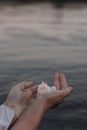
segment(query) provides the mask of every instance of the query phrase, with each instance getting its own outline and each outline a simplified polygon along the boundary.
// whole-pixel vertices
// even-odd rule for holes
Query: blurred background
[[[40,84],[43,80],[50,85],[53,85],[54,81],[54,76],[55,72],[63,73],[66,75],[69,86],[74,86],[74,93],[70,97],[66,99],[64,103],[58,107],[54,109],[49,110],[49,112],[45,115],[41,124],[38,130],[87,130],[87,7],[86,0],[47,0],[14,0],[16,1],[8,0],[0,0],[0,105],[4,101],[8,93],[12,86],[24,81],[32,81],[36,84]]]

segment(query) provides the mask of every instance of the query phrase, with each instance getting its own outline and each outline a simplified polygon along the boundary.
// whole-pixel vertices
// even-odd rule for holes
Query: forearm
[[[43,116],[47,110],[45,106],[47,105],[44,103],[47,103],[43,100],[38,100],[38,101],[31,105],[31,107],[25,111],[17,122],[13,127],[13,128],[10,129],[13,130],[37,130],[38,127],[41,121]]]

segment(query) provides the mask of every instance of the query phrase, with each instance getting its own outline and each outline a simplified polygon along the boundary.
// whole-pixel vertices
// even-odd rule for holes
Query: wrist
[[[46,98],[43,96],[41,96],[39,100],[40,104],[43,108],[44,113],[46,113],[48,110],[49,109],[48,106]]]
[[[8,128],[13,122],[15,115],[15,111],[9,107],[4,104],[0,105],[0,125],[4,127],[2,128],[8,129]]]
[[[17,120],[20,115],[22,110],[21,111],[21,107],[20,107],[16,104],[12,103],[7,100],[3,103],[3,104],[8,107],[10,108],[15,112],[14,121]]]
[[[16,112],[15,108],[15,104],[12,103],[7,100],[3,103],[3,104],[8,107],[15,111]]]
[[[47,111],[51,108],[52,108],[53,105],[55,105],[53,101],[51,100],[50,99],[49,95],[45,95],[41,96],[41,101],[44,106],[45,111]]]

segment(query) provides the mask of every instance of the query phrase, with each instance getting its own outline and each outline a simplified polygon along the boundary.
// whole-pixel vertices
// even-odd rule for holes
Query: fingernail
[[[73,87],[69,87],[72,92],[74,89]]]

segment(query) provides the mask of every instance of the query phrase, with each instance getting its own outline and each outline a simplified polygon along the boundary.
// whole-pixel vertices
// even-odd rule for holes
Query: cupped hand
[[[68,87],[68,85],[66,81],[66,79],[64,75],[65,74],[60,74],[56,73],[55,76],[55,83],[56,91],[54,92],[49,93],[42,95],[42,97],[41,98],[45,100],[45,104],[47,104],[45,106],[47,110],[52,107],[58,104],[59,104],[64,101],[65,97],[69,96],[72,92],[73,91],[73,87]]]
[[[23,82],[13,87],[10,92],[5,102],[4,103],[5,105],[11,108],[15,111],[16,115],[15,116],[15,120],[19,117],[26,107],[28,104],[29,106],[29,104],[34,98],[35,93],[36,95],[37,90],[37,86],[33,86],[33,83],[31,82]]]

